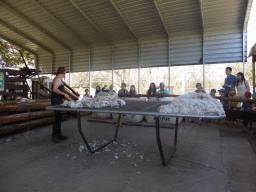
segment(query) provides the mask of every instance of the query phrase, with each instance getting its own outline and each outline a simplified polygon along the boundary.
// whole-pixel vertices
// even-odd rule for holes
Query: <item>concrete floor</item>
[[[227,192],[256,192],[256,157],[246,138],[238,137],[220,136],[220,129],[231,129],[226,127],[222,127],[217,123],[201,124],[181,123],[178,134],[178,149],[166,167],[162,166],[155,136],[155,129],[151,127],[132,126],[124,125],[119,131],[117,143],[109,146],[97,154],[92,155],[88,153],[86,149],[79,151],[80,145],[84,145],[82,140],[77,130],[77,123],[74,118],[62,123],[63,135],[68,135],[69,139],[58,144],[50,142],[51,126],[47,126],[35,129],[31,131],[6,137],[0,139],[0,192],[28,192],[32,191],[53,192],[68,192],[72,191],[81,192],[101,191],[122,192],[144,191],[161,192],[169,191],[176,192],[204,192],[208,191]],[[83,117],[82,123],[84,132],[90,144],[97,146],[101,143],[112,138],[115,130],[113,124],[106,123],[88,122],[87,117]],[[161,129],[162,141],[165,153],[172,146],[174,129]]]

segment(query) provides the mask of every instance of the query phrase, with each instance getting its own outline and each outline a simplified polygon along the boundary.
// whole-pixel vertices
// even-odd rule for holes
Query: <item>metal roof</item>
[[[207,63],[222,63],[243,61],[246,56],[246,31],[252,0],[85,0],[0,0],[0,37],[32,52],[37,58],[37,67],[41,67],[44,73],[54,72],[58,67],[63,65],[67,67],[67,71],[82,71],[127,68],[194,64]]]

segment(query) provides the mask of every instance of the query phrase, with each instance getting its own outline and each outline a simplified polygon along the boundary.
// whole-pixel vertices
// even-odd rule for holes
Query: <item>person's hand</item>
[[[69,95],[65,93],[64,96],[66,99],[69,99]]]
[[[235,110],[236,110],[236,108],[232,109]]]

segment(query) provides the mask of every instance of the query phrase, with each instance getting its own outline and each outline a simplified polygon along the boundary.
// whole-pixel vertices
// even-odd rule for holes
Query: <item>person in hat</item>
[[[228,102],[226,101],[220,100],[221,104],[222,103],[224,111],[225,109],[226,111],[228,104]],[[221,97],[225,97],[225,90],[223,89],[219,89],[221,90],[217,90],[219,91],[219,94]]]
[[[237,82],[237,78],[236,76],[231,74],[232,72],[232,68],[230,67],[226,67],[226,73],[227,77],[225,79],[223,87],[225,90],[225,97],[228,97],[229,93],[229,89],[232,88],[234,88],[236,86]]]
[[[210,95],[213,97],[215,97],[216,91],[216,89],[211,89]]]
[[[200,92],[205,93],[206,93],[203,89],[201,83],[197,83],[196,85],[196,89],[197,88],[195,92],[200,93]]]
[[[157,94],[164,95],[169,95],[169,92],[164,88],[165,86],[163,82],[161,82],[160,85],[160,89],[157,93]]]
[[[59,105],[63,103],[64,98],[69,99],[69,95],[65,93],[65,89],[64,85],[63,80],[65,77],[66,72],[65,67],[59,67],[57,71],[57,73],[52,83],[52,87],[51,104],[54,105]],[[54,111],[55,119],[53,125],[52,132],[52,136],[51,140],[56,143],[58,143],[62,140],[66,140],[67,138],[67,136],[63,136],[61,130],[62,112],[60,111]]]

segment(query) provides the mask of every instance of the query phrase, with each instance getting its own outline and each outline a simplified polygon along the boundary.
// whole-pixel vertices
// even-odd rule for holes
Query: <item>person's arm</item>
[[[169,92],[165,89],[164,93],[165,95],[169,95]]]
[[[233,75],[232,78],[232,83],[231,87],[235,87],[237,84],[237,77]]]
[[[250,92],[250,88],[249,84],[247,80],[245,80],[245,85],[247,89],[248,92]]]
[[[63,95],[65,98],[69,98],[69,96],[65,93],[59,90],[58,88],[61,84],[62,83],[60,79],[59,78],[55,78],[53,81],[53,90],[52,91],[57,94],[59,95]]]
[[[134,92],[134,95],[137,95],[136,89]]]

